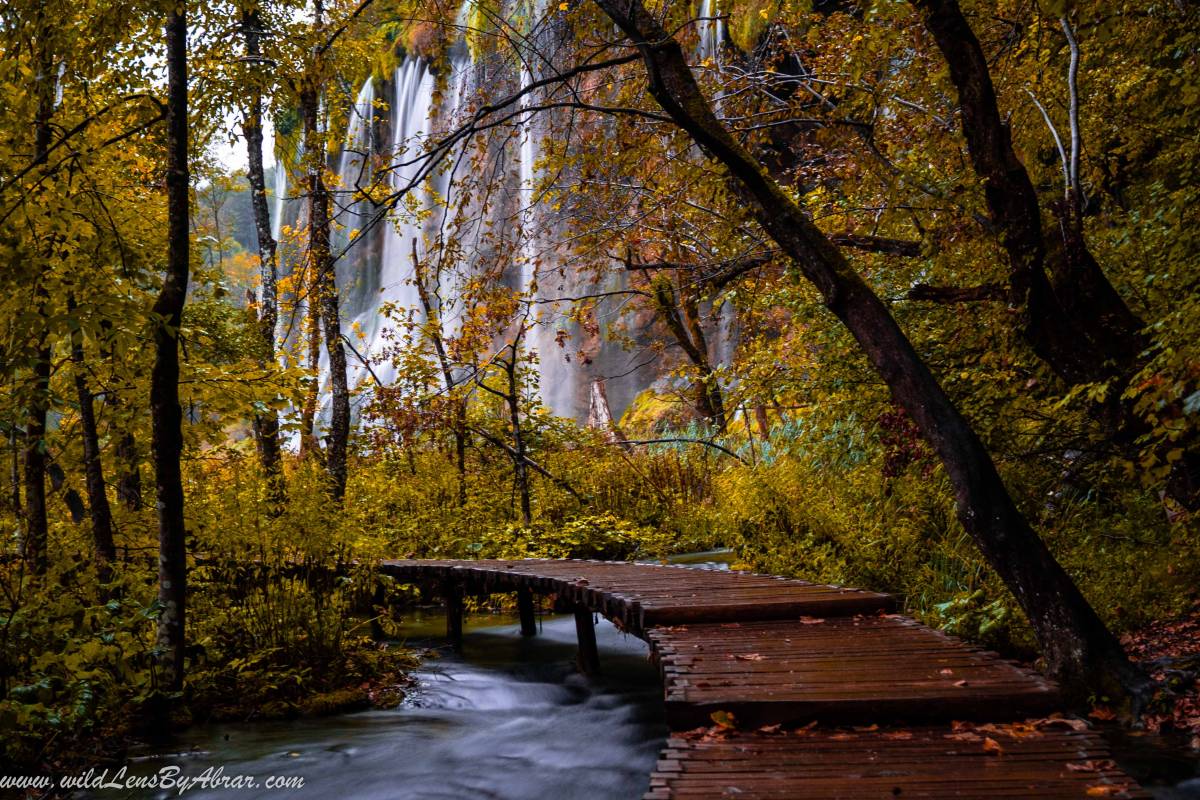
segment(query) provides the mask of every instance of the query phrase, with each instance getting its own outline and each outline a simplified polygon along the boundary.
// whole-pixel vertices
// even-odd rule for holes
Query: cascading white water
[[[700,0],[697,25],[698,41],[696,51],[696,58],[703,68],[721,70],[722,48],[725,35],[725,20],[718,18],[721,12],[718,0]],[[737,340],[737,320],[735,305],[728,301],[721,304],[716,312],[717,324],[711,354],[716,364],[727,365],[732,362]],[[718,116],[723,109],[724,93],[718,88],[713,95],[713,103]]]
[[[282,232],[282,227],[287,191],[287,172],[285,166],[278,161],[274,166],[273,183],[273,193],[271,209],[271,233],[274,240],[279,243]]]
[[[538,91],[521,97],[515,140],[501,148],[493,141],[470,153],[462,142],[437,171],[428,172],[425,158],[431,141],[459,124],[466,112],[477,107],[476,89],[503,78],[505,68],[494,61],[473,62],[463,37],[447,51],[449,72],[436,74],[424,58],[411,52],[395,71],[388,97],[376,98],[378,83],[366,82],[357,96],[331,188],[334,194],[333,254],[336,258],[343,333],[354,349],[347,352],[350,385],[363,387],[354,405],[360,406],[375,382],[390,386],[403,379],[388,352],[404,342],[412,323],[424,322],[413,264],[414,249],[441,291],[430,299],[436,305],[444,335],[454,336],[460,329],[466,296],[461,285],[504,253],[496,241],[510,242],[512,262],[504,281],[533,305],[524,347],[537,353],[539,391],[543,402],[554,414],[584,418],[590,381],[611,372],[618,377],[610,387],[616,413],[655,377],[630,368],[632,358],[618,345],[578,336],[580,326],[569,317],[571,302],[552,302],[555,298],[623,288],[624,270],[617,269],[598,282],[587,274],[563,273],[553,231],[562,222],[539,202],[537,161],[551,126],[534,107],[544,99]],[[523,6],[515,15],[528,17],[515,68],[509,73],[519,86],[528,86],[540,77],[545,54],[554,52],[557,32],[547,14],[548,0],[513,0]],[[387,163],[386,194],[405,190],[404,202],[390,212],[354,192],[372,183],[372,171]],[[498,192],[487,188],[479,157],[485,155],[517,168],[494,172],[515,178]],[[277,168],[276,226],[285,213],[286,174]],[[322,419],[329,411],[327,356],[321,355]],[[459,31],[467,29],[470,0],[458,10]],[[597,311],[602,328],[622,310]],[[714,52],[723,33],[717,23],[709,39]],[[442,249],[450,236],[463,248]],[[573,344],[563,346],[564,332]],[[384,142],[380,132],[391,130]]]
[[[336,259],[337,282],[341,304],[343,333],[354,349],[348,358],[348,382],[354,386],[366,377],[366,366],[353,353],[363,354],[365,344],[370,342],[377,326],[378,315],[372,312],[379,289],[379,276],[371,257],[371,247],[358,243],[363,230],[371,221],[374,208],[371,200],[361,193],[371,185],[375,152],[373,131],[375,120],[375,82],[369,78],[362,86],[350,111],[345,140],[337,171],[337,185],[331,188],[333,223],[331,227],[331,253]]]
[[[545,292],[540,277],[554,268],[553,264],[543,264],[549,244],[543,232],[546,227],[545,216],[537,201],[537,187],[540,177],[537,165],[543,137],[536,112],[530,111],[538,102],[537,92],[528,92],[519,100],[522,111],[519,134],[519,178],[520,266],[518,290],[526,294],[525,300],[531,304],[530,320],[535,324],[526,335],[525,344],[527,350],[536,353],[538,360],[539,392],[542,403],[558,414],[573,414],[580,381],[572,379],[570,366],[558,339],[560,330],[567,331],[572,327],[565,319],[563,304],[550,302],[557,291]],[[528,11],[527,32],[519,56],[518,80],[521,88],[531,86],[540,76],[539,40],[545,35],[547,0],[532,0]]]
[[[702,63],[711,60],[714,65],[720,62],[721,46],[725,33],[725,23],[723,19],[713,19],[719,16],[720,12],[718,0],[701,0],[697,25],[697,31],[699,39],[697,50],[697,57]]]

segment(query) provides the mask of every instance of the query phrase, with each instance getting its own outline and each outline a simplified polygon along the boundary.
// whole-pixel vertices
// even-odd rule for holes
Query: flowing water
[[[303,776],[305,786],[299,790],[188,790],[186,798],[337,798],[410,800],[624,800],[642,795],[667,731],[662,717],[661,688],[643,642],[620,633],[604,620],[596,627],[604,675],[592,681],[578,674],[573,663],[576,648],[573,617],[546,618],[538,637],[523,640],[516,622],[500,625],[485,617],[486,627],[467,627],[463,657],[445,655],[428,661],[415,675],[420,682],[400,708],[286,722],[266,722],[202,726],[185,732],[170,753],[150,756],[137,763],[138,771],[148,775],[169,764],[179,765],[183,775],[199,776],[209,767],[224,767],[224,775]],[[441,617],[414,626],[411,635],[422,638],[445,628]],[[169,793],[126,795],[109,791],[94,797],[168,797]]]

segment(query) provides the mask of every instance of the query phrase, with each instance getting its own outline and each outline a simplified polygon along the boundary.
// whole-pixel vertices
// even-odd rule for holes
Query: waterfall
[[[722,47],[725,36],[725,20],[713,19],[721,14],[718,0],[700,0],[697,25],[698,41],[695,55],[698,63],[707,69],[715,69],[719,72],[721,68]],[[732,362],[737,342],[738,331],[736,309],[732,301],[726,300],[716,310],[716,330],[710,348],[714,364],[727,365]],[[719,117],[722,113],[724,92],[719,88],[713,93],[713,107]]]
[[[697,31],[699,39],[696,55],[701,63],[710,60],[715,64],[720,63],[721,47],[725,33],[725,21],[718,19],[710,19],[719,15],[720,11],[717,0],[701,0],[697,25]]]
[[[528,14],[515,65],[495,58],[474,62],[463,36],[450,46],[446,59],[435,68],[419,54],[409,53],[394,71],[387,96],[378,97],[379,82],[365,81],[353,104],[341,152],[335,160],[337,177],[330,179],[333,202],[332,252],[336,258],[343,333],[354,349],[347,352],[349,384],[362,388],[354,403],[359,409],[377,382],[390,386],[403,379],[390,354],[405,343],[413,324],[425,322],[413,265],[414,241],[420,261],[439,268],[440,297],[434,296],[444,336],[455,336],[460,329],[466,300],[465,282],[477,276],[498,256],[513,255],[503,281],[533,305],[524,347],[538,355],[538,384],[542,401],[554,414],[583,418],[587,410],[587,390],[594,376],[604,377],[600,350],[618,378],[610,386],[616,410],[648,383],[646,374],[632,375],[628,353],[590,333],[564,347],[561,334],[580,335],[580,326],[569,318],[570,302],[550,303],[554,298],[584,293],[626,278],[620,270],[596,283],[584,273],[561,274],[562,256],[550,231],[560,222],[539,200],[537,161],[551,126],[534,107],[543,99],[538,91],[521,97],[512,139],[483,138],[480,145],[459,144],[439,168],[430,172],[425,156],[431,142],[463,121],[460,117],[477,106],[476,86],[525,87],[541,78],[540,53],[555,53],[558,32],[547,15],[548,0],[509,0],[522,6],[513,19]],[[404,199],[389,211],[358,192],[373,183],[380,195],[405,191]],[[277,166],[274,230],[285,215],[286,174]],[[319,367],[322,403],[318,419],[328,418],[328,354],[323,354]],[[471,0],[459,8],[456,25],[466,30]],[[508,175],[497,192],[484,186],[492,175]],[[446,235],[455,236],[462,249],[438,250]],[[378,189],[381,166],[387,164],[384,190]],[[579,349],[588,349],[588,357],[572,358]],[[480,157],[496,160],[482,165]]]

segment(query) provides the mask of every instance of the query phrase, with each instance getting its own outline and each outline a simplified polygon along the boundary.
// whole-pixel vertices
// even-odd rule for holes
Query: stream
[[[224,776],[253,775],[261,784],[269,776],[302,776],[302,789],[240,789],[192,787],[184,795],[192,800],[280,798],[343,798],[393,800],[625,800],[642,795],[667,732],[662,716],[661,689],[645,643],[621,633],[602,618],[597,628],[603,675],[591,681],[578,674],[573,663],[576,648],[573,616],[543,618],[537,638],[522,639],[516,619],[477,615],[465,628],[464,655],[428,659],[414,675],[419,682],[399,708],[291,721],[216,724],[195,727],[182,734],[173,753],[146,756],[137,762],[137,772],[151,775],[166,765],[177,765],[184,776],[201,776],[208,767],[224,767]],[[414,619],[409,645],[444,630],[444,616]],[[102,790],[91,797],[166,798],[179,792]]]

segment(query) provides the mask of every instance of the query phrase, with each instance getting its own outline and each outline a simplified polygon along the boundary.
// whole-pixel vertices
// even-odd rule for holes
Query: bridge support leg
[[[461,584],[454,581],[448,581],[444,586],[446,609],[447,637],[451,645],[456,652],[461,652],[463,648],[463,590]]]
[[[600,664],[592,611],[582,604],[576,604],[574,610],[575,621],[579,650],[577,659],[578,667],[583,674],[590,676],[598,675],[600,671]]]
[[[517,590],[517,602],[520,619],[521,635],[527,637],[535,636],[537,632],[533,595],[530,589],[522,587]]]

